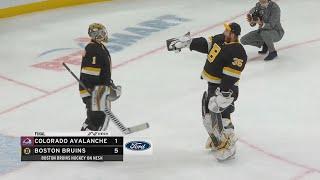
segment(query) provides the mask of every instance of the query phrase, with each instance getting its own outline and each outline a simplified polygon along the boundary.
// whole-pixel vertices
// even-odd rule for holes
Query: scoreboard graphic
[[[21,136],[21,161],[123,161],[123,137],[119,136]]]

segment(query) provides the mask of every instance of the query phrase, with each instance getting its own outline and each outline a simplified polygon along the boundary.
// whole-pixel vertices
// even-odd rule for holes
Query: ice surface
[[[77,180],[92,179],[96,180],[115,179],[233,179],[241,180],[300,179],[320,179],[319,111],[320,103],[319,61],[318,52],[320,45],[320,26],[317,19],[320,3],[316,0],[277,0],[282,10],[282,22],[286,33],[282,41],[276,44],[279,57],[271,62],[264,62],[262,56],[257,56],[257,48],[245,46],[250,59],[240,80],[240,96],[236,104],[236,110],[232,117],[239,137],[237,159],[224,163],[218,163],[210,153],[203,149],[207,136],[201,120],[201,96],[207,84],[199,78],[205,59],[205,55],[184,50],[179,54],[166,51],[164,47],[166,39],[182,35],[188,31],[197,36],[209,36],[223,31],[222,23],[226,21],[235,21],[242,25],[242,35],[252,29],[245,21],[244,13],[254,5],[256,1],[206,0],[191,0],[187,1],[171,0],[154,1],[140,0],[131,1],[127,0],[108,2],[48,11],[0,20],[1,64],[0,81],[1,88],[0,99],[0,140],[1,144],[0,155],[0,179],[11,180],[26,179],[53,180],[60,179]],[[114,111],[127,126],[146,122],[150,123],[151,129],[129,136],[152,137],[154,151],[152,156],[126,157],[124,162],[45,162],[19,163],[19,136],[31,134],[35,131],[78,131],[85,117],[85,108],[81,101],[74,79],[65,71],[56,71],[32,67],[32,65],[53,60],[81,50],[78,38],[87,37],[87,25],[93,22],[100,22],[107,25],[110,35],[118,33],[130,34],[125,28],[132,27],[141,27],[139,23],[150,21],[165,15],[174,15],[181,18],[176,25],[151,33],[118,51],[111,53],[114,67],[112,76],[115,82],[123,86],[123,95],[112,107]],[[112,124],[109,131],[115,135],[121,135],[116,127]],[[39,55],[50,50],[65,48],[39,57]],[[69,65],[75,72],[79,72],[79,65]]]

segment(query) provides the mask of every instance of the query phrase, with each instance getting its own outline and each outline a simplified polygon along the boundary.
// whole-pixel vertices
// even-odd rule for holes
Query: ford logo
[[[127,149],[135,151],[143,151],[149,149],[151,146],[151,144],[147,142],[141,141],[132,141],[127,143],[126,142],[125,146]]]

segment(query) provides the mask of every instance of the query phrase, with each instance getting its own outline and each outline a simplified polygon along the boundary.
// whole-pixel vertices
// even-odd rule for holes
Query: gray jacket
[[[275,30],[282,36],[284,33],[284,31],[280,21],[281,12],[280,8],[275,2],[271,1],[270,1],[267,7],[267,8],[262,7],[259,1],[255,7],[250,10],[250,14],[251,14],[256,10],[254,9],[258,9],[260,14],[264,17],[263,18],[264,25],[262,29],[265,30]]]

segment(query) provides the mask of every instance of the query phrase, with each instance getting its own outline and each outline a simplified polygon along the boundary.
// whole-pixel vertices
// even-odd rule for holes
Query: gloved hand
[[[118,86],[115,85],[111,79],[110,84],[110,92],[108,96],[107,95],[107,100],[112,101],[114,101],[118,99],[121,95],[122,91],[122,87],[118,85]]]
[[[227,92],[221,92],[219,87],[218,87],[215,92],[216,96],[214,96],[209,99],[208,108],[211,111],[215,113],[220,113],[224,111],[229,105],[231,105],[234,100],[234,97],[231,97],[231,96],[233,92],[231,90]]]
[[[190,44],[192,40],[191,37],[190,32],[187,33],[181,37],[177,38],[172,38],[167,40],[167,47],[168,51],[171,51],[180,52],[182,48],[188,47]]]

